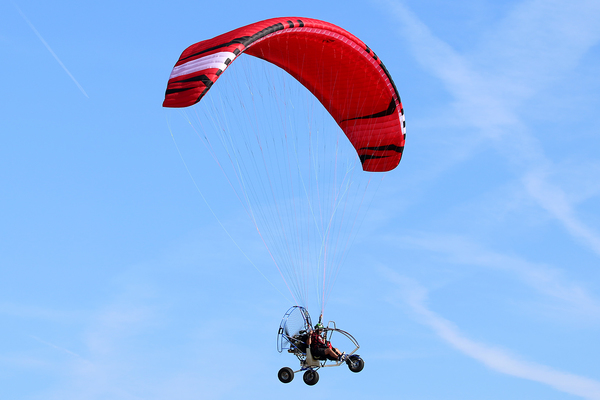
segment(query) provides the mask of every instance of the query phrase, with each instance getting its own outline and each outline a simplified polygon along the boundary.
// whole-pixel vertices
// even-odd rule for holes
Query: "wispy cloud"
[[[536,199],[540,206],[556,217],[563,225],[570,234],[584,242],[598,254],[600,254],[600,237],[594,230],[589,227],[579,219],[566,193],[560,188],[555,185],[549,183],[547,170],[543,168],[529,170],[522,178],[525,186],[532,197]]]
[[[58,310],[50,308],[33,305],[28,305],[6,302],[0,302],[0,315],[4,315],[18,318],[31,319],[55,321],[68,321],[85,319],[85,313],[78,311],[70,311]]]
[[[470,357],[480,362],[489,368],[501,373],[541,383],[560,391],[591,400],[600,400],[600,382],[584,377],[560,371],[544,365],[524,360],[510,351],[472,340],[465,335],[450,321],[437,314],[428,308],[426,303],[428,294],[427,290],[417,283],[388,269],[384,269],[382,272],[388,280],[399,286],[404,297],[402,300],[408,304],[413,312],[417,315],[421,322],[428,326],[443,340],[457,350]]]
[[[259,371],[264,371],[268,367],[260,356],[266,351],[238,341],[239,332],[227,328],[233,326],[252,326],[258,322],[245,318],[218,315],[204,311],[212,306],[194,304],[182,314],[166,305],[174,293],[158,294],[150,283],[141,285],[136,280],[145,280],[137,276],[123,276],[122,289],[109,302],[90,312],[82,331],[77,333],[74,339],[82,349],[83,356],[37,337],[32,338],[67,355],[66,360],[39,362],[28,367],[50,369],[58,375],[55,384],[41,391],[35,398],[55,400],[76,399],[97,399],[104,398],[129,400],[174,398],[183,399],[209,398],[214,399],[239,398],[265,380]],[[238,359],[241,353],[256,360],[254,369],[232,383],[230,379],[231,360]],[[203,313],[203,318],[189,317],[196,312]],[[13,364],[24,360],[7,360]],[[272,385],[271,380],[266,380],[265,386]]]
[[[14,2],[13,4],[21,16],[48,50],[55,59],[76,85],[81,92],[88,98],[89,97],[83,88],[63,63],[58,57],[49,45],[44,39],[38,31],[21,10]]]
[[[495,143],[517,173],[526,191],[540,206],[561,223],[569,234],[600,256],[600,234],[582,220],[565,190],[559,183],[547,179],[548,173],[557,168],[527,124],[521,113],[520,106],[558,79],[569,73],[589,49],[600,41],[600,28],[596,22],[600,17],[600,5],[594,1],[577,1],[573,2],[530,0],[517,5],[502,21],[483,37],[480,50],[468,56],[462,55],[436,36],[411,10],[399,3],[387,3],[398,20],[402,35],[408,39],[413,53],[420,63],[439,79],[455,100],[450,106],[451,111],[443,118],[478,130],[479,134]]]
[[[563,303],[571,315],[584,315],[587,321],[590,317],[598,318],[600,314],[600,303],[583,285],[568,281],[560,270],[544,264],[532,262],[517,256],[504,254],[487,248],[465,237],[457,235],[415,233],[410,236],[393,239],[395,243],[401,243],[405,245],[445,255],[447,262],[465,265],[472,265],[507,272],[545,296],[549,296]]]

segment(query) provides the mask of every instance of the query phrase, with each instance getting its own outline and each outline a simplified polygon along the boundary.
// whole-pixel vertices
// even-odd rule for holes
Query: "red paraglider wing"
[[[365,171],[377,172],[388,171],[396,167],[402,156],[405,140],[405,126],[404,113],[400,97],[390,75],[381,61],[370,48],[353,35],[338,26],[319,20],[304,18],[274,18],[245,26],[208,40],[199,42],[189,47],[182,53],[171,74],[163,103],[163,107],[187,107],[199,102],[227,67],[240,55],[244,53],[263,59],[285,70],[310,90],[329,112],[344,132],[356,150]]]

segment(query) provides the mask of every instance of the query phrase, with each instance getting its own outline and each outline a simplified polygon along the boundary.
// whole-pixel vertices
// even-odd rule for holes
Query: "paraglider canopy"
[[[386,174],[367,174],[362,171],[385,172],[396,168],[402,156],[405,142],[404,112],[398,91],[389,73],[377,55],[357,37],[336,25],[310,18],[287,17],[260,21],[194,44],[183,51],[169,77],[163,106],[170,108],[191,108],[182,112],[193,131],[223,173],[259,235],[293,299],[293,303],[307,308],[310,296],[317,300],[322,314],[339,271],[356,237],[364,232],[365,213],[372,204],[372,197]],[[202,175],[208,174],[202,165],[198,169]],[[222,78],[235,61],[236,66]],[[184,148],[196,151],[193,144]],[[241,57],[243,53],[254,57]]]
[[[171,73],[163,103],[163,107],[187,107],[199,102],[221,75],[237,57],[244,53],[263,59],[283,69],[304,85],[324,106],[344,132],[356,150],[365,171],[376,172],[389,171],[397,166],[402,156],[405,140],[405,124],[403,107],[396,87],[386,68],[376,54],[358,38],[338,26],[317,19],[290,17],[264,20],[197,43],[187,48],[180,57]]]

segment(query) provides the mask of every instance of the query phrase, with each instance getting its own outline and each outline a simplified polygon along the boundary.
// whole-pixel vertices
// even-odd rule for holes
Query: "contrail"
[[[49,346],[61,351],[65,352],[69,354],[77,357],[86,361],[82,356],[67,349],[58,346],[43,340],[33,335],[28,335],[29,337]]]
[[[58,57],[43,38],[37,30],[24,14],[18,6],[14,2],[13,4],[19,13],[26,22],[45,46],[52,55],[77,86],[82,93],[88,98],[89,97],[81,85],[77,81]]]

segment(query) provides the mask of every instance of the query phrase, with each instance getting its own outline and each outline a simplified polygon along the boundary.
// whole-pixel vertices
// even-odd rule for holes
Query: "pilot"
[[[345,355],[345,353],[340,352],[337,348],[333,348],[330,342],[326,340],[323,334],[324,326],[319,322],[310,333],[307,344],[310,348],[312,356],[317,359],[326,359],[334,361],[342,361]]]

